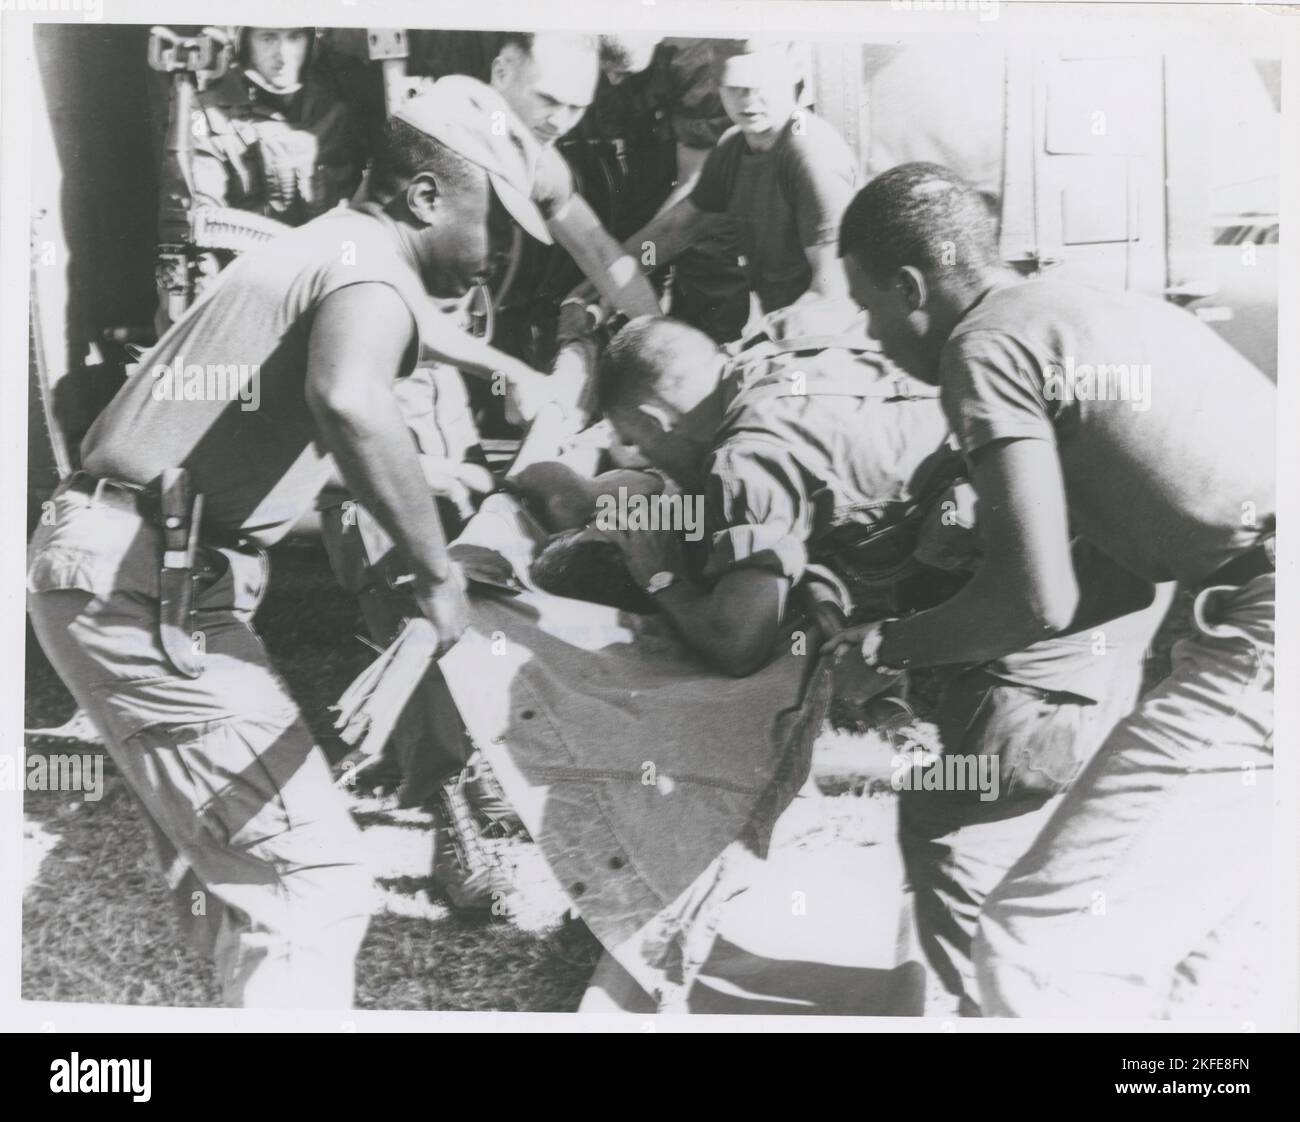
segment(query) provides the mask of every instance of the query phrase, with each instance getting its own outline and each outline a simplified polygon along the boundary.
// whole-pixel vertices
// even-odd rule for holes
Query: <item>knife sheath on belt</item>
[[[193,494],[188,470],[181,468],[168,468],[162,474],[160,480],[160,507],[163,549],[160,572],[160,638],[164,654],[179,673],[196,679],[203,671],[202,661],[192,633],[193,578],[202,508],[202,495]]]

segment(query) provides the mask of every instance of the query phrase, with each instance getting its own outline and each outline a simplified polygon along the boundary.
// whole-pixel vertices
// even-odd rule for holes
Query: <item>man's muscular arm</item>
[[[450,646],[468,625],[468,608],[460,581],[448,557],[438,513],[392,387],[417,339],[411,312],[394,290],[382,284],[355,284],[328,295],[316,311],[309,339],[305,399],[348,487],[388,533],[414,571],[416,600],[438,630],[440,651]]]
[[[740,569],[727,574],[708,592],[704,592],[683,577],[653,599],[672,621],[687,643],[723,672],[736,677],[747,676],[762,668],[769,660],[778,635],[790,586],[788,579],[760,569]]]
[[[686,577],[678,537],[675,531],[607,530],[605,536],[619,545],[632,578],[644,588],[656,573],[668,570],[679,578],[665,590],[654,595],[654,602],[671,620],[686,643],[724,673],[739,677],[754,673],[768,661],[779,632],[791,583],[788,578],[760,567],[739,567],[724,574],[708,592],[700,589]]]
[[[426,317],[421,345],[421,360],[448,364],[474,376],[486,379],[502,377],[515,411],[522,422],[530,422],[553,391],[544,375],[460,328],[450,315],[437,314]]]
[[[980,525],[985,559],[974,577],[951,599],[932,609],[888,624],[878,656],[886,665],[919,667],[952,663],[977,663],[1004,656],[1069,628],[1079,605],[1079,591],[1071,555],[1066,502],[1059,457],[1054,443],[1038,439],[1006,439],[981,448],[971,460],[972,483],[980,497]],[[831,639],[828,648],[861,642],[868,628],[853,628]]]
[[[671,263],[719,221],[719,215],[702,210],[688,196],[682,199],[669,209],[659,212],[643,227],[624,241],[622,247],[629,258],[639,262],[647,249],[652,255],[646,259],[645,272]],[[594,295],[594,287],[588,282],[574,289],[569,298],[590,302]]]
[[[573,194],[548,220],[548,228],[557,243],[567,250],[589,282],[609,306],[632,318],[641,315],[659,315],[660,308],[652,286],[643,274],[636,259],[609,234],[589,205],[581,196]]]

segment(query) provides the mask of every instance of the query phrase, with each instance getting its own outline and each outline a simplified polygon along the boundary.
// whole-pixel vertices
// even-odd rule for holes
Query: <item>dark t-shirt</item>
[[[1018,437],[1052,442],[1060,456],[1073,531],[1130,571],[1147,580],[1197,582],[1273,528],[1275,509],[1275,389],[1271,382],[1217,334],[1184,311],[1149,297],[1046,279],[1009,284],[992,290],[961,320],[943,350],[940,365],[944,408],[967,456],[995,441]]]
[[[703,574],[712,581],[737,568],[762,568],[798,583],[811,563],[827,563],[823,546],[831,531],[851,521],[866,526],[892,503],[913,498],[912,485],[925,458],[949,440],[949,429],[936,398],[874,354],[856,356],[833,348],[812,356],[778,355],[762,344],[741,352],[727,374],[727,408],[707,463],[704,519],[708,552]],[[1125,685],[1155,632],[1168,602],[1160,597],[1152,608],[1106,621],[1102,649],[1093,630],[1047,639],[983,666],[988,673],[1005,681],[1096,700]],[[843,302],[827,301],[797,306],[766,320],[770,336],[830,335],[853,329],[852,316],[836,315]],[[1084,543],[1076,543],[1074,554],[1081,587],[1110,581],[1112,565]],[[783,382],[793,392],[795,373],[804,374],[800,393],[780,392]]]
[[[813,276],[804,250],[836,243],[841,218],[852,196],[856,180],[853,158],[847,145],[830,125],[803,109],[794,113],[772,148],[764,152],[752,151],[738,127],[724,135],[706,160],[690,200],[702,211],[727,214],[733,223],[748,280],[766,313],[790,305],[807,290]]]

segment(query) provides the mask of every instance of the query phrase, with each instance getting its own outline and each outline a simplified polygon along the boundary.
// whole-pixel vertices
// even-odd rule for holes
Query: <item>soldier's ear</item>
[[[418,222],[427,225],[433,222],[440,196],[440,191],[434,175],[429,172],[420,172],[415,175],[406,187],[405,196],[408,209]]]
[[[928,285],[925,275],[918,269],[912,266],[903,266],[896,275],[894,287],[899,296],[912,312],[924,310],[928,301]]]

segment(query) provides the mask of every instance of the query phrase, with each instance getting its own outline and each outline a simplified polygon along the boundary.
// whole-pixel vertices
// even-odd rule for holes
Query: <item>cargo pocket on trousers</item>
[[[1001,798],[1025,798],[1041,802],[1064,791],[1081,769],[1083,760],[1083,740],[1090,704],[1065,696],[1058,697],[1041,690],[980,675],[946,695],[941,710],[940,726],[946,752],[998,757]]]
[[[160,826],[206,882],[250,880],[247,869],[233,857],[233,850],[282,868],[272,842],[293,828],[280,787],[262,757],[277,732],[256,718],[240,716],[190,724],[146,725],[123,739],[133,785]],[[284,731],[282,723],[274,722],[281,735]]]
[[[999,744],[1004,790],[1009,796],[1048,799],[1066,791],[1081,769],[1083,762],[1083,742],[1091,710],[1097,709],[1094,704],[1067,697],[1059,697],[1028,687],[1007,687],[1008,692],[996,701],[991,722],[991,737]]]

